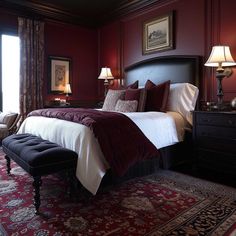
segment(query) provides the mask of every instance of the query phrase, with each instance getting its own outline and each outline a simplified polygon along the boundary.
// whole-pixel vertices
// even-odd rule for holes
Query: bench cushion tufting
[[[56,144],[43,139],[37,136],[29,134],[14,134],[5,138],[2,143],[3,151],[12,159],[26,171],[33,176],[51,174],[65,169],[72,168],[76,169],[77,159],[77,153],[71,150],[62,147]]]

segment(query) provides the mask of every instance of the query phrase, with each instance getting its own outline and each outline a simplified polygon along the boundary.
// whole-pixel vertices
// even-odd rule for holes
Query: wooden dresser
[[[197,166],[211,169],[219,171],[226,173],[235,174],[236,172],[236,112],[206,111],[193,111],[193,138],[196,156]]]

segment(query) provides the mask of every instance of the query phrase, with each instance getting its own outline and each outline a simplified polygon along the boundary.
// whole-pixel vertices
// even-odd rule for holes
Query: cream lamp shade
[[[99,79],[103,79],[104,81],[104,85],[105,89],[104,92],[104,96],[106,97],[109,85],[109,80],[115,79],[114,78],[111,72],[111,69],[107,67],[103,67],[101,70],[100,74],[98,78]]]
[[[211,53],[206,63],[205,62],[205,66],[214,67],[224,67],[235,66],[236,64],[232,56],[231,55],[229,46],[213,46]]]
[[[71,93],[71,88],[70,84],[66,84],[65,86],[64,93],[69,94]]]
[[[106,81],[107,82],[109,81],[107,80],[113,79],[114,79],[114,78],[111,72],[111,69],[107,67],[103,67],[105,68],[102,68],[99,76],[98,79],[102,79]]]

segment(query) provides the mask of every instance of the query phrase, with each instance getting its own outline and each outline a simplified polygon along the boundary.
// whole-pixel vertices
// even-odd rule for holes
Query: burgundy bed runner
[[[128,168],[140,160],[158,156],[158,151],[154,145],[147,138],[133,121],[123,114],[114,112],[108,112],[91,109],[77,108],[53,108],[49,109],[42,109],[33,111],[27,116],[41,116],[61,119],[78,123],[87,126],[92,130],[100,145],[102,151],[111,168],[120,176],[124,175]]]

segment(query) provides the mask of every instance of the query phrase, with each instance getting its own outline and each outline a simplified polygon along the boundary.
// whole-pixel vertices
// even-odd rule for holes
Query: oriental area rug
[[[66,193],[66,183],[60,175],[51,175],[42,178],[43,182],[41,189],[41,215],[34,215],[32,178],[12,161],[11,177],[6,174],[6,163],[2,151],[0,151],[0,235],[17,236],[21,235],[52,236],[72,235],[85,236],[106,236],[110,235],[131,236],[143,235],[148,236],[182,236],[203,236],[207,235],[230,236],[236,235],[236,189],[216,184],[174,172],[161,170],[156,174],[130,180],[117,185],[104,188],[95,196],[91,195],[83,189],[79,190],[72,199]]]

